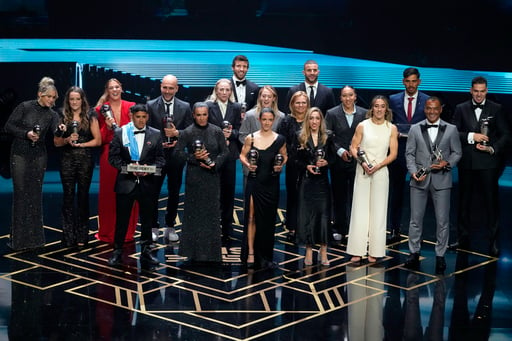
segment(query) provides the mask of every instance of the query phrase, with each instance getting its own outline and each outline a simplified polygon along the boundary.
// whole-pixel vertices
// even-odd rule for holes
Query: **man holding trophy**
[[[498,183],[504,163],[505,151],[510,141],[510,131],[507,120],[500,104],[493,102],[486,98],[487,94],[487,81],[484,77],[478,76],[473,79],[470,91],[472,99],[457,105],[454,114],[454,122],[459,132],[463,153],[458,169],[459,179],[459,204],[457,232],[459,241],[451,247],[460,247],[465,248],[469,247],[471,225],[473,208],[478,206],[478,216],[486,217],[485,223],[488,229],[489,241],[489,253],[493,256],[499,256],[498,240],[499,218]],[[479,203],[472,203],[472,199],[477,199]]]
[[[160,131],[146,125],[149,117],[146,105],[142,104],[136,104],[130,108],[131,122],[116,131],[110,146],[109,157],[109,162],[118,172],[115,186],[116,198],[116,223],[113,254],[108,261],[109,265],[116,266],[121,264],[124,239],[128,226],[132,206],[136,200],[140,208],[141,234],[141,261],[149,265],[155,265],[159,263],[157,258],[152,255],[150,246],[152,242],[151,234],[158,197],[158,184],[157,177],[165,163],[162,144],[162,139]]]
[[[458,132],[455,126],[440,119],[442,108],[440,100],[436,97],[429,97],[426,102],[424,110],[426,119],[412,126],[408,136],[405,155],[408,170],[411,175],[410,188],[411,214],[409,228],[409,248],[411,253],[404,265],[409,268],[418,268],[423,227],[423,221],[429,195],[431,196],[435,212],[437,242],[435,247],[436,257],[436,274],[442,274],[446,268],[446,263],[444,257],[448,244],[450,219],[450,198],[452,183],[452,177],[451,168],[455,166],[461,157],[462,153]]]

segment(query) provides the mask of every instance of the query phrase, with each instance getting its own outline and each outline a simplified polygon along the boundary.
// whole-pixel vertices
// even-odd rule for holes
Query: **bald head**
[[[168,75],[164,76],[161,82],[161,94],[163,99],[168,102],[172,100],[177,92],[179,88],[178,83],[178,79],[173,75]]]

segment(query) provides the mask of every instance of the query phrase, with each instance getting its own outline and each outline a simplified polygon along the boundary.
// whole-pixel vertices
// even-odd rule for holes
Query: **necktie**
[[[475,110],[478,108],[483,110],[484,106],[483,104],[473,104],[472,106],[474,111]]]
[[[139,131],[134,131],[134,134],[145,133],[145,130],[137,130]]]
[[[241,80],[243,81],[237,81],[235,82],[237,87],[241,85],[245,86],[246,84],[246,80]]]
[[[430,124],[432,125],[427,125],[427,129],[430,128],[436,128],[439,126],[436,124]]]
[[[169,114],[170,114],[170,107],[172,103],[173,102],[166,103],[165,101],[164,103],[166,107],[166,113]]]
[[[310,96],[309,94],[310,102],[310,107],[313,107],[314,105],[315,96],[314,91],[314,86],[310,86]]]
[[[414,99],[414,97],[409,97],[408,100],[407,115],[407,119],[409,123],[412,119],[412,103]]]

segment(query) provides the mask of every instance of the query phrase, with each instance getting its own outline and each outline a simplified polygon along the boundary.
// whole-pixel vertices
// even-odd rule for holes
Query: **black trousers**
[[[219,170],[220,180],[220,198],[221,220],[222,234],[224,237],[229,236],[232,229],[234,202],[236,178],[236,160],[226,160]]]
[[[185,163],[171,156],[169,157],[166,156],[166,165],[163,167],[161,176],[156,177],[159,194],[165,178],[167,175],[167,185],[168,195],[166,212],[165,217],[165,224],[169,227],[174,227],[179,205],[179,197],[183,176],[183,171]],[[159,227],[158,216],[158,204],[156,207],[155,220],[153,225],[154,229]]]
[[[350,217],[352,202],[355,173],[355,168],[343,168],[338,167],[330,169],[331,181],[332,201],[333,211],[333,233],[339,233],[343,235],[347,235],[350,221]]]

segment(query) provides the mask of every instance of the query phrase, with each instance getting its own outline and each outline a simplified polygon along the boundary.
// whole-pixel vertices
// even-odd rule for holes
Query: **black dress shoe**
[[[401,239],[400,232],[399,230],[393,229],[389,235],[388,234],[387,241],[389,243],[393,243],[397,242]]]
[[[448,245],[448,249],[451,250],[455,250],[459,248],[464,249],[469,249],[469,240],[465,239],[460,239],[455,242]]]
[[[112,256],[109,258],[108,263],[111,266],[117,266],[121,264],[122,262],[122,249],[115,249],[113,252]]]
[[[404,264],[405,267],[409,269],[415,269],[419,268],[419,258],[420,254],[417,252],[415,253],[411,253]]]
[[[435,273],[441,275],[439,274],[444,274],[444,272],[446,269],[446,264],[445,259],[444,257],[436,256],[436,262]]]
[[[500,251],[496,242],[492,242],[489,249],[489,254],[494,257],[499,257]]]
[[[158,265],[159,263],[159,259],[153,255],[150,248],[148,247],[144,247],[140,257],[141,262],[146,262],[149,264],[154,265]]]

